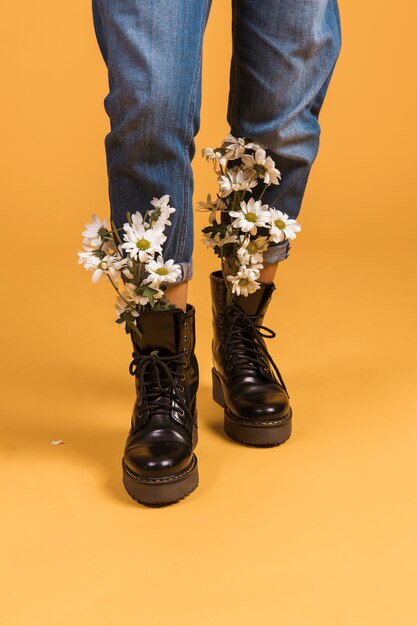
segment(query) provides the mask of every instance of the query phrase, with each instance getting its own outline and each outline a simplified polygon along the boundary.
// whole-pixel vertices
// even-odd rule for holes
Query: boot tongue
[[[179,325],[180,316],[184,313],[180,308],[175,309],[171,309],[159,311],[153,311],[141,314],[138,318],[137,322],[138,328],[142,336],[141,341],[138,341],[138,346],[141,352],[149,355],[151,351],[158,350],[161,356],[174,355],[178,353],[180,324]]]
[[[275,288],[275,284],[269,284],[261,283],[261,287],[253,293],[246,296],[238,296],[236,303],[247,315],[254,315],[263,314],[265,307]]]

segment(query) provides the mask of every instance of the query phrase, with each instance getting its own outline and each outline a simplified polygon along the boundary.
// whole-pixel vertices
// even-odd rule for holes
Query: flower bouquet
[[[219,148],[204,148],[202,154],[208,161],[213,163],[218,185],[216,199],[212,201],[210,193],[206,201],[197,203],[199,210],[209,211],[209,225],[201,230],[204,234],[203,243],[214,251],[221,261],[221,267],[227,290],[227,300],[230,305],[240,295],[247,296],[261,287],[258,281],[263,264],[263,255],[272,243],[277,244],[289,239],[294,239],[301,228],[297,221],[279,210],[262,203],[262,198],[268,186],[280,184],[281,174],[272,159],[260,143],[246,142],[245,138],[236,138],[230,133]],[[255,188],[257,199],[252,196]],[[260,236],[259,228],[265,233]]]
[[[164,294],[164,289],[181,275],[181,267],[172,260],[163,261],[162,247],[167,238],[164,232],[166,226],[171,224],[169,217],[176,209],[169,205],[170,196],[166,194],[160,198],[153,198],[150,209],[143,215],[138,211],[131,215],[127,213],[127,221],[121,228],[117,228],[112,220],[108,229],[107,219],[102,221],[93,214],[93,223],[87,224],[83,234],[83,251],[78,252],[79,263],[84,265],[85,269],[93,272],[92,281],[96,284],[104,275],[117,293],[116,308],[118,316],[116,322],[125,328],[126,332],[141,337],[136,322],[140,314],[151,309],[163,309],[174,308]]]

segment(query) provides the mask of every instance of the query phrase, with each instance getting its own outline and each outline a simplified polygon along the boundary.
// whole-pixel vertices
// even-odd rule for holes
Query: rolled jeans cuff
[[[181,275],[176,279],[175,283],[169,283],[172,284],[179,284],[188,281],[192,278],[193,271],[193,267],[192,260],[188,262],[178,262],[179,267],[180,265],[181,271]]]
[[[263,254],[263,262],[265,265],[272,264],[279,262],[287,258],[289,254],[291,247],[290,241],[288,239],[283,241],[276,244],[272,243]]]

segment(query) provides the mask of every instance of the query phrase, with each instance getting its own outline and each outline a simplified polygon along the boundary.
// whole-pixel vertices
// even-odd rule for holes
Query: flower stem
[[[119,229],[116,228],[115,223],[112,219],[111,221],[111,225],[114,238],[121,244],[123,243],[117,231],[119,230],[123,230],[121,228]]]
[[[118,294],[131,309],[136,310],[136,308],[129,302],[128,302],[120,292],[110,275],[111,274],[107,274],[107,276],[110,282]]]
[[[269,185],[265,183],[264,184],[264,188],[261,193],[258,199],[258,200],[262,200],[261,199],[263,196],[265,192]]]

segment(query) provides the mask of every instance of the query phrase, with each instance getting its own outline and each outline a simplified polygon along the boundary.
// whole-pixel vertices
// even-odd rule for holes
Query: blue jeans
[[[126,212],[145,211],[154,196],[171,195],[171,204],[178,210],[171,216],[172,226],[167,227],[164,257],[181,264],[182,273],[177,282],[188,280],[192,276],[193,227],[192,197],[194,185],[191,163],[195,153],[195,138],[200,125],[202,42],[212,0],[92,0],[95,31],[100,49],[108,69],[109,91],[104,100],[105,109],[110,119],[110,131],[105,137],[111,215],[118,227],[126,221]],[[263,143],[282,174],[281,185],[270,185],[264,196],[264,201],[294,218],[298,216],[311,167],[318,151],[320,130],[318,117],[341,47],[340,17],[337,0],[232,0],[233,14],[232,26],[233,44],[227,117],[231,134]],[[264,257],[265,264],[287,259],[290,247],[288,241],[269,248]],[[213,138],[214,145],[223,138]]]

